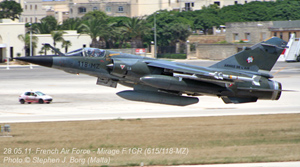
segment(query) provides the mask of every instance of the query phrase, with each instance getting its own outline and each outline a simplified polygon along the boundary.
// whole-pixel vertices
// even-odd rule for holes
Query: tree
[[[42,20],[41,21],[40,23],[36,23],[32,24],[32,29],[35,33],[42,34],[50,34],[51,32],[51,31],[50,27],[49,27],[47,22]]]
[[[57,20],[52,16],[49,16],[42,18],[40,22],[41,23],[36,23],[32,24],[32,28],[35,33],[45,34],[49,34],[53,31],[58,30],[59,27],[58,24]]]
[[[49,16],[42,18],[40,22],[41,23],[36,23],[32,24],[32,28],[35,33],[45,34],[49,34],[53,31],[58,30],[59,27],[58,24],[57,20],[52,16]]]
[[[91,47],[104,48],[108,46],[112,47],[113,40],[112,38],[116,35],[113,33],[117,31],[115,31],[116,25],[115,27],[115,22],[109,21],[109,18],[111,18],[101,11],[96,10],[94,11],[89,12],[82,17],[83,22],[81,26],[78,28],[81,28],[81,33],[84,33],[89,34],[92,40]]]
[[[2,1],[0,4],[0,18],[9,18],[13,20],[15,19],[19,19],[19,17],[23,11],[23,9],[22,9],[20,4],[14,1]]]
[[[211,14],[202,14],[197,17],[197,18],[194,22],[194,26],[196,29],[200,29],[203,30],[204,34],[207,34],[208,33],[208,29],[210,29],[214,26],[218,26],[222,23],[219,18],[219,17],[215,16],[217,15]]]
[[[154,15],[156,18],[157,42],[158,46],[174,46],[177,41],[186,41],[186,39],[191,32],[190,29],[192,23],[191,19],[189,18],[190,20],[186,19],[185,18],[184,14],[178,12],[172,11],[171,12],[167,11],[160,11],[150,15],[147,19],[148,23],[147,23],[149,27],[153,27],[154,25]],[[153,41],[154,36],[155,35],[151,34],[144,37],[148,39],[147,40]],[[191,12],[183,12],[189,14],[190,17],[191,13]],[[154,33],[154,27],[152,32]]]
[[[66,32],[60,31],[53,31],[52,30],[51,35],[53,39],[53,46],[56,47],[56,43],[59,42],[63,42],[64,41],[63,36],[63,34]]]
[[[99,10],[93,10],[95,11],[91,11],[85,14],[82,18],[84,20],[88,20],[94,18],[103,19],[108,18],[107,14]]]
[[[91,18],[91,19],[85,21],[81,24],[79,28],[82,28],[82,33],[88,34],[91,38],[92,40],[91,47],[95,47],[99,48],[99,44],[97,40],[97,36],[98,38],[102,29],[103,31],[103,23],[104,23],[102,19],[95,18]]]
[[[51,50],[50,49],[49,45],[43,45],[43,47],[41,49],[40,53],[44,53],[44,55],[47,55],[47,51]]]
[[[64,40],[62,44],[62,47],[66,48],[65,49],[65,53],[69,52],[68,51],[68,47],[72,46],[71,42],[68,40]]]
[[[244,21],[267,21],[271,20],[269,13],[269,8],[266,8],[266,4],[259,2],[253,2],[243,6],[243,11]]]
[[[143,47],[143,43],[142,39],[143,37],[148,31],[149,30],[145,23],[145,20],[142,18],[141,18],[134,17],[130,19],[125,21],[123,24],[122,30],[124,33],[124,35],[128,36],[131,42],[131,46],[134,48],[136,48]]]
[[[270,11],[270,14],[273,20],[298,20],[300,19],[300,15],[299,11],[300,1],[296,1],[284,0],[286,1],[281,1],[275,2],[276,6],[275,4],[272,11],[272,14]]]
[[[163,27],[157,32],[159,37],[158,44],[160,46],[175,46],[176,44],[176,42],[185,42],[191,33],[188,25],[186,25],[179,23],[170,23],[172,24],[168,24]]]
[[[203,29],[204,34],[207,34],[208,30],[212,28],[214,26],[218,26],[223,23],[220,19],[218,13],[219,15],[220,10],[221,10],[218,5],[214,4],[215,5],[210,5],[206,7],[202,7],[202,10],[198,11],[195,11],[193,21],[193,28],[197,30],[201,29],[202,31]]]
[[[104,39],[108,48],[112,48],[114,47],[119,48],[126,47],[125,45],[127,40],[129,40],[129,38],[125,33],[123,28],[124,26],[124,22],[125,22],[131,19],[132,18],[121,16],[119,17],[109,17],[107,18],[108,24],[108,32],[101,35]]]
[[[222,24],[225,24],[227,22],[239,22],[244,21],[243,6],[244,5],[239,4],[235,4],[237,5],[227,6],[223,7],[220,11],[218,15],[218,17],[219,17],[221,21],[222,19]]]
[[[27,56],[31,55],[30,54],[30,35],[31,34],[27,33],[24,35],[22,34],[18,35],[19,41],[20,39],[23,43],[24,41],[24,47],[26,55]],[[33,50],[37,47],[38,37],[37,37],[33,35],[32,38],[32,46]]]
[[[53,16],[47,16],[43,18],[42,17],[41,21],[46,22],[48,25],[50,32],[56,30],[60,29],[59,28],[59,24],[55,17]]]
[[[79,28],[82,23],[82,20],[79,18],[68,18],[70,19],[66,19],[63,23],[60,28],[62,30],[77,30],[78,34],[79,33],[81,32],[80,28]]]
[[[220,11],[218,15],[221,21],[222,19],[223,24],[226,22],[234,22],[257,21],[266,21],[289,20],[298,20],[300,19],[300,15],[299,10],[300,1],[288,0],[283,0],[285,1],[268,2],[264,2],[254,1],[243,5],[239,4],[228,6],[223,7]]]
[[[102,28],[100,32],[99,33],[99,39],[98,41],[102,43],[101,49],[102,48],[112,48],[114,43],[116,39],[119,39],[120,31],[117,29],[116,24],[117,23],[109,23],[106,21],[104,21],[101,27]]]

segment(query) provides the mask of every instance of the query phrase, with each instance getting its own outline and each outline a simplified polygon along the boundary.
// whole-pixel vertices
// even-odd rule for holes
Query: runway
[[[5,66],[0,66],[0,123],[33,122],[58,121],[99,120],[110,119],[126,119],[149,118],[186,117],[220,116],[241,115],[281,114],[300,113],[300,90],[299,86],[300,80],[300,63],[292,63],[278,62],[270,74],[275,76],[274,80],[281,82],[284,90],[294,90],[294,92],[289,91],[283,92],[281,98],[277,101],[272,101],[260,100],[256,103],[241,104],[237,105],[233,104],[224,104],[222,100],[216,97],[203,96],[199,97],[199,103],[193,105],[182,107],[148,103],[128,101],[121,98],[116,95],[117,92],[132,89],[119,85],[116,89],[96,85],[96,78],[84,75],[72,75],[58,70],[36,66],[31,69],[27,66],[11,66],[8,71]],[[52,96],[54,100],[52,104],[20,104],[17,97],[22,93],[30,90],[38,90],[43,92]],[[294,167],[299,166],[300,162],[272,162],[270,163],[222,164],[210,165],[193,165],[191,166],[216,167],[230,167],[234,166],[245,167],[256,167],[260,166],[269,167]],[[200,61],[179,61],[186,63],[203,66],[208,66],[214,63],[213,61]]]
[[[279,101],[272,101],[260,100],[256,103],[240,104],[224,104],[222,100],[216,97],[203,96],[199,97],[199,103],[189,106],[182,107],[148,103],[128,101],[118,97],[115,93],[124,90],[132,90],[130,88],[119,85],[116,89],[96,85],[96,78],[84,75],[72,75],[58,70],[35,66],[32,70],[27,66],[11,66],[9,71],[5,66],[0,66],[0,95],[1,99],[0,104],[0,123],[25,122],[60,121],[92,120],[113,119],[161,118],[170,117],[189,117],[212,116],[246,115],[269,114],[277,114],[300,113],[300,90],[299,86],[300,80],[300,63],[292,63],[278,62],[271,73],[275,76],[274,80],[281,82],[284,90],[294,90],[297,92],[283,92]],[[54,100],[52,104],[27,104],[21,105],[18,101],[18,96],[22,93],[30,90],[41,91],[52,96]],[[214,63],[213,61],[200,61],[182,61],[180,62],[203,66],[208,66]]]

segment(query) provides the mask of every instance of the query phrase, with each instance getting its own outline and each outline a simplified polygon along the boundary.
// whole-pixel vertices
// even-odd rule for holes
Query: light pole
[[[182,12],[181,1],[182,0],[178,0],[179,3],[180,13]]]
[[[11,54],[10,47],[10,35],[8,31],[8,41],[7,48],[8,52],[6,53],[8,53],[6,57],[7,57],[7,68],[5,69],[9,70],[11,68],[9,68],[10,54]]]
[[[32,55],[32,23],[30,23],[30,58]],[[30,64],[30,69],[33,69],[32,64]]]
[[[156,21],[156,15],[160,13],[159,12],[155,12],[154,17],[154,58],[157,58],[157,36]]]

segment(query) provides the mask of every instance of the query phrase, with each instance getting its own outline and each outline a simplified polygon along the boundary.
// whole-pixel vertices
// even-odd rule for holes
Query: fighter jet
[[[116,88],[118,83],[134,89],[118,92],[117,95],[128,100],[157,103],[182,106],[198,103],[199,99],[195,96],[207,95],[220,97],[226,104],[231,103],[242,103],[255,102],[259,99],[266,100],[277,100],[281,97],[282,87],[281,83],[270,79],[274,77],[269,73],[287,44],[288,43],[276,37],[273,37],[250,47],[246,47],[240,52],[209,67],[203,67],[181,63],[162,60],[111,51],[94,48],[83,48],[64,54],[52,47],[59,55],[45,56],[19,57],[15,59],[47,67],[55,68],[73,74],[85,74],[99,78],[95,84]],[[219,54],[217,50],[215,54]]]

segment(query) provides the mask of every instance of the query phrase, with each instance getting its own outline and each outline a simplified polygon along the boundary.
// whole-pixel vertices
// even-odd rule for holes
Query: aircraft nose
[[[53,59],[52,57],[40,56],[33,56],[31,57],[22,57],[14,58],[14,59],[22,61],[31,63],[39,65],[48,67],[52,67],[53,63]]]

